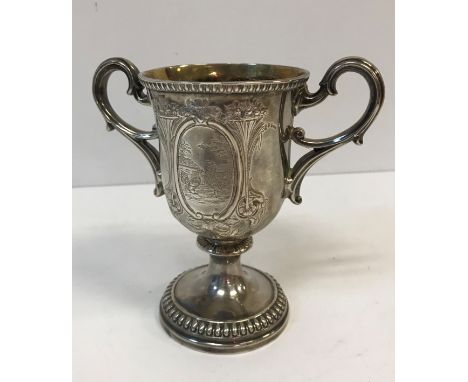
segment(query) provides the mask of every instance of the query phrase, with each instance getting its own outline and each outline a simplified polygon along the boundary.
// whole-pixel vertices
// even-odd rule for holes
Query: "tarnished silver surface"
[[[93,94],[110,130],[116,129],[135,144],[149,160],[155,175],[157,196],[165,195],[173,216],[197,236],[198,246],[210,254],[210,264],[184,273],[171,282],[162,299],[160,307],[161,323],[173,337],[191,346],[204,350],[229,352],[254,348],[268,342],[280,333],[287,321],[288,303],[279,285],[272,277],[254,268],[241,266],[239,256],[251,247],[253,235],[272,221],[286,197],[298,205],[301,201],[300,188],[304,176],[314,163],[333,150],[351,141],[360,144],[363,136],[378,113],[384,98],[384,84],[379,72],[369,61],[356,57],[348,57],[334,63],[326,73],[317,92],[311,94],[305,85],[310,73],[300,68],[258,64],[224,64],[184,65],[155,69],[140,73],[132,63],[122,58],[110,58],[98,66],[93,83]],[[293,117],[303,109],[320,103],[329,95],[337,94],[336,83],[339,76],[349,70],[365,77],[370,89],[370,101],[362,117],[349,128],[340,133],[325,139],[306,139],[303,128],[293,127]],[[116,70],[124,71],[129,81],[128,94],[133,95],[138,102],[152,105],[156,122],[152,130],[147,132],[134,128],[121,119],[110,106],[106,91],[109,75]],[[290,162],[291,141],[312,149],[291,167]],[[148,141],[159,138],[159,151]]]

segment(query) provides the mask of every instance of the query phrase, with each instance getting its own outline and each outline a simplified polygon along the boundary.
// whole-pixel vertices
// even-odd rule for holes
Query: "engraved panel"
[[[210,122],[202,124],[189,120],[187,125],[181,127],[176,137],[175,144],[176,149],[174,153],[176,186],[185,210],[193,217],[199,219],[205,218],[217,220],[222,220],[229,216],[234,209],[239,198],[240,185],[239,166],[237,162],[236,143],[232,136],[223,126]]]

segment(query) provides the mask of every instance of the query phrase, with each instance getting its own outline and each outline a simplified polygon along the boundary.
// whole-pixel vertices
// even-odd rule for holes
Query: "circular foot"
[[[175,278],[168,286],[161,300],[160,307],[160,316],[163,326],[172,337],[184,344],[200,350],[215,352],[233,352],[251,350],[267,343],[278,336],[286,325],[288,313],[288,302],[280,286],[273,277],[254,268],[242,265],[238,274],[221,274],[212,271],[209,266],[202,266],[183,273]]]

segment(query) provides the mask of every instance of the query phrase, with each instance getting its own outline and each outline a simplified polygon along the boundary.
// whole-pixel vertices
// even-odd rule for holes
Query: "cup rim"
[[[209,63],[205,64],[190,64],[161,67],[148,70],[139,73],[139,78],[143,85],[149,90],[164,92],[225,93],[251,93],[289,90],[301,87],[306,83],[310,74],[308,70],[292,66],[254,63]]]

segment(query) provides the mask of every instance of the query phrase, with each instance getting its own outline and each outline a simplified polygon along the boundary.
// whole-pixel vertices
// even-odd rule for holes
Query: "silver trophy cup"
[[[301,203],[300,189],[303,178],[313,164],[330,152],[351,141],[361,145],[363,136],[377,115],[384,99],[384,85],[381,75],[374,65],[362,58],[350,57],[335,62],[326,73],[317,92],[311,93],[307,90],[308,71],[293,67],[257,64],[217,64],[172,66],[140,72],[130,61],[122,58],[112,58],[105,61],[97,68],[93,81],[94,98],[110,130],[116,129],[143,152],[153,169],[156,183],[155,196],[165,195],[173,216],[188,229],[196,234],[199,247],[210,254],[210,263],[182,273],[169,284],[160,303],[161,322],[170,335],[186,344],[203,350],[229,352],[255,348],[275,338],[285,327],[288,315],[288,302],[280,286],[272,276],[254,268],[241,265],[239,256],[252,246],[252,235],[266,226],[274,219],[286,198],[297,204]],[[347,130],[325,139],[306,138],[303,129],[293,126],[293,117],[303,109],[320,103],[329,95],[337,95],[336,82],[340,75],[349,71],[359,73],[368,82],[371,98],[362,117]],[[133,96],[139,103],[152,106],[156,123],[151,131],[138,130],[121,119],[110,105],[107,93],[107,83],[112,72],[122,70],[129,80],[128,94]],[[291,167],[290,161],[291,141],[311,149]],[[149,143],[159,139],[159,150]]]

